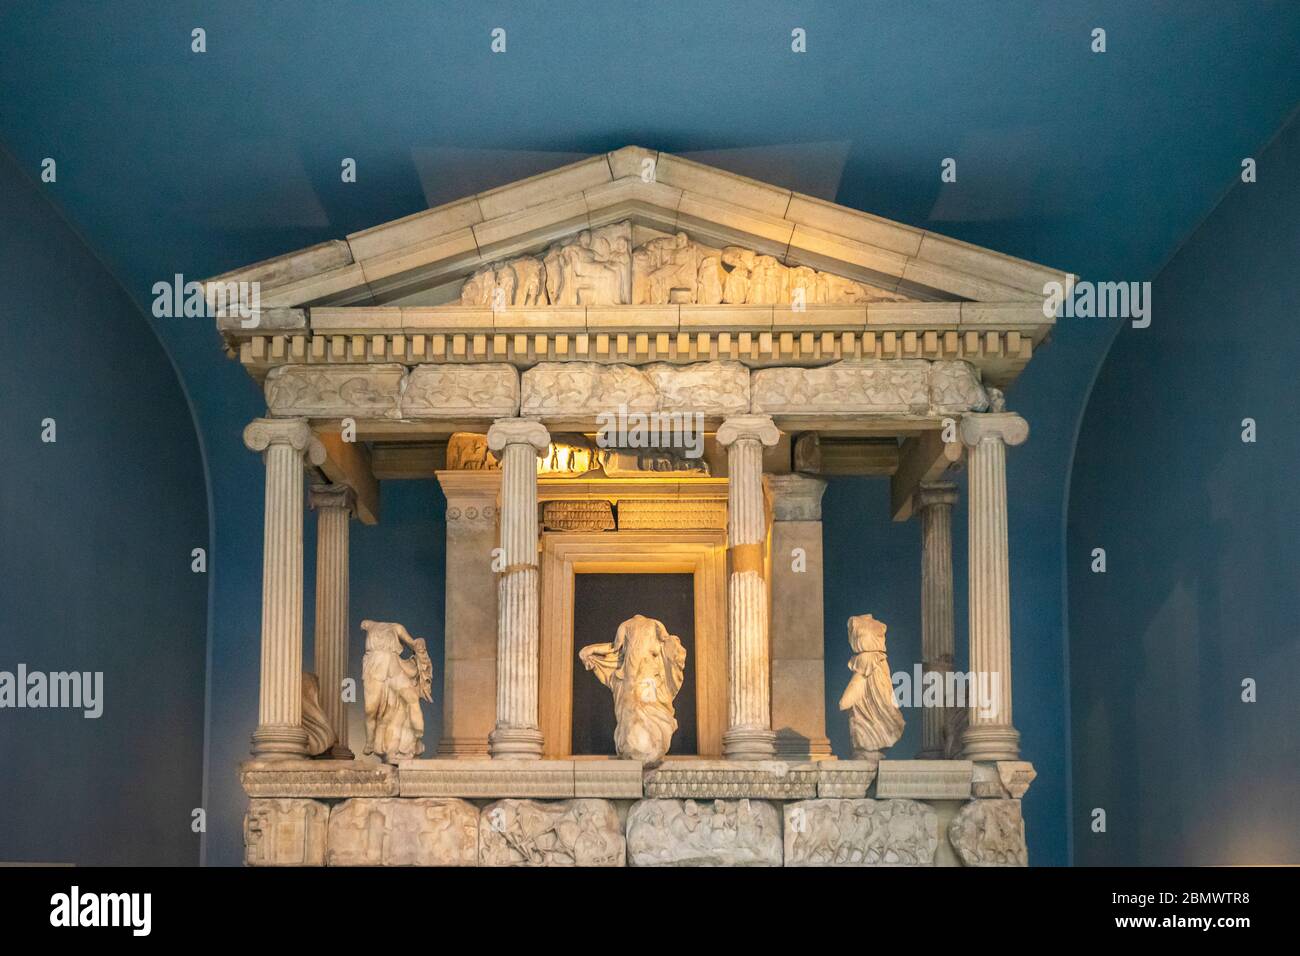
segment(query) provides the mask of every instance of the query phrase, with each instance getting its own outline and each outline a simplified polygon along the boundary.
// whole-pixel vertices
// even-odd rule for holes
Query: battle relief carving
[[[623,364],[607,365],[591,362],[543,362],[522,373],[521,382],[520,414],[524,416],[574,416],[603,412],[611,416],[621,413],[680,412],[722,416],[747,412],[750,404],[750,377],[748,369],[740,363],[716,361],[684,365],[657,363],[639,367]]]
[[[853,304],[907,299],[871,285],[805,267],[787,267],[771,256],[737,246],[713,248],[694,241],[684,232],[653,238],[633,248],[631,221],[622,221],[576,234],[550,246],[541,256],[523,256],[490,264],[474,272],[462,287],[459,305],[498,309],[515,306],[592,306],[684,304],[780,305]]]
[[[864,413],[886,413],[933,415],[988,410],[989,397],[973,367],[964,361],[890,360],[844,360],[821,368],[784,367],[755,370],[751,375],[752,411],[773,414],[821,414],[846,416]]]

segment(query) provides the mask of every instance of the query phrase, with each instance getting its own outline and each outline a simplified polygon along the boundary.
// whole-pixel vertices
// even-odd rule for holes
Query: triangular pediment
[[[802,289],[810,304],[881,301],[1041,303],[1045,283],[1068,281],[1065,273],[658,151],[630,146],[217,277],[213,282],[259,282],[261,307],[364,306],[440,307],[461,304],[465,280],[506,263],[530,259],[560,265],[554,250],[569,247],[576,273],[588,273],[566,291],[552,274],[551,288],[559,305],[713,304],[789,304],[792,289]],[[752,272],[757,261],[759,291],[741,290],[736,268]],[[611,302],[605,287],[622,268],[623,301]],[[605,239],[626,229],[628,249],[609,254]],[[671,242],[689,242],[691,250],[672,261]],[[682,278],[693,264],[697,271],[695,290]],[[637,252],[643,267],[639,276],[630,259]],[[530,265],[508,273],[527,272],[526,281],[535,278]],[[613,263],[626,252],[628,264]]]

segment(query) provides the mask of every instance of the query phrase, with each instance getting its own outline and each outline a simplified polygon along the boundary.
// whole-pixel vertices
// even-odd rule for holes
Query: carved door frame
[[[695,659],[686,665],[695,668],[697,719],[697,748],[700,756],[721,757],[722,737],[727,725],[726,646],[727,612],[727,532],[719,530],[631,530],[595,532],[547,532],[542,535],[539,661],[539,725],[544,737],[544,758],[571,757],[572,721],[574,577],[580,573],[692,573],[694,580]]]

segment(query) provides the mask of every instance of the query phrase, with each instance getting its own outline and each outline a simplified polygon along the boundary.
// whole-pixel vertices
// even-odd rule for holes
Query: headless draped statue
[[[682,687],[687,653],[678,637],[670,634],[662,622],[638,614],[622,623],[617,630],[614,642],[590,645],[581,649],[578,656],[587,670],[593,671],[598,679],[613,692],[616,719],[615,750],[620,757],[655,765],[667,754],[677,725],[673,701]]]
[[[852,616],[848,621],[848,638],[853,654],[848,666],[853,675],[839,702],[839,710],[850,710],[850,735],[855,759],[879,758],[882,751],[896,743],[904,730],[904,720],[894,695],[885,642],[886,625],[871,614]]]
[[[419,700],[431,701],[432,664],[422,639],[414,639],[400,623],[365,621],[361,625],[367,635],[362,667],[367,736],[364,752],[380,754],[389,763],[412,758],[424,752],[423,735],[425,729]],[[405,646],[414,652],[410,658],[401,656]]]

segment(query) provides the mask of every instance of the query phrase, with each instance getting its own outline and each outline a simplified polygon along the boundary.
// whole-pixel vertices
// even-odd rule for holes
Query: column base
[[[489,734],[488,742],[489,754],[494,759],[541,759],[544,739],[540,730],[533,728],[520,728],[498,727]]]
[[[776,735],[772,730],[767,729],[739,727],[725,731],[723,737],[723,755],[726,759],[739,760],[775,760],[776,749],[775,745]]]
[[[974,725],[967,727],[962,736],[963,749],[962,754],[963,759],[978,761],[1014,761],[1020,758],[1019,742],[1020,734],[1012,725]]]
[[[355,759],[355,755],[348,747],[335,745],[327,752],[326,759],[337,760],[351,760]]]
[[[252,735],[252,746],[251,751],[254,757],[265,760],[290,759],[299,759],[307,756],[307,733],[303,727],[295,725],[259,725]]]

